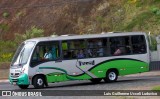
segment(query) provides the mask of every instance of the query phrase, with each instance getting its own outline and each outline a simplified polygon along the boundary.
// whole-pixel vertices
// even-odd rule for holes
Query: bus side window
[[[146,53],[146,47],[145,40],[144,36],[140,35],[142,36],[132,36],[132,40],[131,38],[132,42],[133,54],[137,54]]]
[[[58,55],[58,51],[56,47],[54,45],[51,50],[52,55],[52,59],[56,59]]]
[[[75,59],[80,57],[77,57],[77,54],[82,52],[77,52],[84,49],[85,49],[85,43],[84,39],[80,39],[78,40],[74,40],[64,41],[62,42],[62,46],[63,58],[66,59]]]
[[[100,57],[104,56],[104,49],[102,43],[102,41],[100,39],[97,43],[97,48],[98,48],[97,52],[97,56]]]
[[[55,42],[52,41],[48,42],[40,42],[36,47],[33,53],[33,55],[31,59],[31,64],[32,66],[36,66],[38,64],[48,61],[54,61],[60,57],[60,55],[59,42]]]
[[[84,50],[80,49],[82,50],[79,50],[77,54],[77,58],[85,58],[85,55]]]
[[[129,41],[129,37],[127,36],[125,37],[111,37],[110,40],[110,46],[111,50],[110,48],[111,52],[111,55],[126,55],[131,53],[130,48]]]
[[[109,55],[108,54],[107,49],[108,51],[107,46],[107,38],[91,38],[93,39],[89,39],[87,40],[88,44],[87,51],[88,57],[92,58],[93,57],[101,57]]]
[[[38,45],[35,49],[35,51],[32,58],[32,61],[36,61],[40,60],[40,52],[39,54],[40,50]]]
[[[74,50],[71,52],[72,58],[76,58],[77,52],[78,51]]]
[[[68,56],[68,52],[65,50],[63,50],[63,55],[64,59],[66,59],[70,56]]]
[[[68,44],[67,41],[63,41],[62,44],[63,57],[65,59],[69,59]]]

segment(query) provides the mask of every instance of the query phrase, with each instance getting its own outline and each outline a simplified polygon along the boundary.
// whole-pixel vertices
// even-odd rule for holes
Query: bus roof
[[[42,37],[25,40],[28,41],[34,41],[38,42],[43,41],[50,41],[65,40],[69,40],[80,39],[93,38],[108,37],[117,36],[121,36],[136,35],[146,35],[146,33],[142,32],[122,32],[116,33],[118,32],[114,33],[115,32],[111,33],[113,32],[103,32],[100,34],[91,34],[77,35],[68,36],[66,35],[62,36],[48,37]]]

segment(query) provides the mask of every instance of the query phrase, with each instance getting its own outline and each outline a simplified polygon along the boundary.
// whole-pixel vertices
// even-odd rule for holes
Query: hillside
[[[151,33],[159,33],[160,26],[158,26],[160,23],[159,18],[160,20],[160,0],[8,0],[0,0],[0,31],[1,39],[13,39],[15,33],[25,33],[25,31],[29,29],[33,26],[35,26],[44,30],[45,36],[47,36],[55,33],[59,35],[64,34],[69,34],[74,33],[78,34],[89,33],[98,33],[102,31],[143,31],[147,32],[151,31]]]
[[[81,17],[85,19],[85,17],[89,17],[91,13],[90,13],[96,4],[98,4],[98,0],[15,0],[17,1],[13,0],[7,1],[9,0],[1,0],[0,3],[0,19],[1,33],[5,39],[10,39],[14,37],[14,33],[23,33],[27,30],[31,28],[31,26],[36,26],[36,27],[44,29],[45,36],[46,35],[50,35],[54,33],[60,34],[71,33],[78,33],[77,20]],[[5,15],[6,13],[6,17]]]
[[[23,41],[23,40],[31,37],[44,36],[49,36],[55,34],[59,35],[64,34],[84,34],[99,33],[105,31],[105,32],[116,31],[138,31],[151,32],[152,35],[156,35],[160,34],[160,0],[1,0],[0,3],[0,57],[0,61],[10,61],[16,49],[19,42]],[[30,32],[32,34],[26,34]],[[19,34],[19,36],[17,35],[14,34]],[[18,39],[18,43],[17,42]]]

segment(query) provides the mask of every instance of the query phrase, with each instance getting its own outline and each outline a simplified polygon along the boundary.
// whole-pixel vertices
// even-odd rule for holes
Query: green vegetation
[[[156,86],[151,89],[153,90],[159,90],[160,92],[160,86]]]
[[[3,15],[4,19],[5,18],[9,17],[9,13],[8,12],[4,12]]]
[[[14,42],[10,41],[0,41],[0,46],[1,44],[0,49],[0,62],[6,62],[11,61],[11,59],[13,55],[13,54],[15,51],[17,47]]]
[[[4,37],[2,35],[6,33],[9,29],[9,25],[5,23],[0,23],[0,40]]]
[[[147,32],[145,33],[151,32],[151,35],[155,36],[160,34],[160,26],[159,28],[160,22],[160,4],[159,0],[123,0],[111,1],[107,1],[103,0],[103,1],[95,6],[91,12],[92,12],[90,16],[86,17],[78,17],[77,22],[77,27],[79,28],[78,32],[83,32],[79,34],[84,34],[84,32],[88,34],[93,33],[99,33],[103,31],[109,32],[112,31],[127,31],[125,32],[132,31],[140,31]]]
[[[59,33],[62,34],[62,30],[64,34],[68,33],[69,34],[71,33],[84,34],[99,33],[105,31],[105,32],[118,31],[127,31],[125,32],[132,31],[142,31],[147,33],[151,32],[151,40],[152,44],[150,45],[150,49],[152,50],[156,50],[156,43],[155,36],[160,35],[160,0],[105,0],[99,0],[99,2],[94,4],[94,6],[83,6],[80,4],[75,5],[77,10],[76,11],[73,5],[68,5],[65,7],[61,9],[57,9],[56,14],[50,13],[49,9],[48,8],[46,12],[45,9],[41,10],[44,15],[48,13],[54,15],[50,15],[50,16],[54,16],[56,20],[51,21],[45,20],[43,15],[39,17],[39,12],[35,13],[38,10],[34,9],[34,16],[38,17],[36,21],[36,18],[32,18],[30,14],[33,14],[32,12],[28,13],[26,9],[19,9],[14,15],[14,19],[10,15],[9,11],[4,10],[2,14],[3,19],[0,24],[0,43],[4,48],[0,50],[0,62],[3,61],[10,61],[12,56],[16,49],[18,45],[18,44],[27,39],[31,38],[44,36],[44,30],[35,26],[32,26],[32,22],[28,22],[28,20],[34,20],[34,24],[39,24],[39,20],[43,20],[41,24],[43,24],[45,29],[47,26],[46,34],[50,36],[53,32],[53,31],[58,35]],[[3,35],[9,32],[12,32],[12,29],[15,34],[15,40],[11,41],[3,41]],[[29,29],[23,28],[23,27],[27,27],[31,25],[32,27]],[[23,30],[26,29],[25,33],[20,33],[21,31],[25,31]],[[11,22],[7,19],[10,19],[14,22]],[[18,30],[18,33],[14,32]],[[49,24],[52,22],[54,24]],[[26,13],[28,14],[26,17]],[[10,17],[12,18],[8,18],[6,17]],[[80,12],[75,12],[78,11]],[[11,28],[14,27],[13,29]],[[19,28],[14,28],[17,27]]]
[[[103,32],[105,24],[105,18],[101,16],[97,16],[96,18],[98,28],[99,26],[100,32]]]
[[[44,36],[43,31],[44,33],[44,30],[36,27],[34,26],[32,26],[31,29],[27,30],[26,31],[24,34],[20,34],[16,33],[15,36],[15,42],[18,44],[27,39],[38,37],[43,37]]]
[[[20,12],[16,13],[16,17],[19,18],[19,17],[23,15],[21,14],[23,13]]]
[[[38,37],[42,37],[43,35],[44,30],[36,27],[34,26],[32,26],[31,29],[27,30],[26,31],[24,34],[15,34],[15,40],[13,41],[5,41],[1,40],[0,43],[1,47],[0,45],[0,62],[10,62],[19,44],[23,41],[30,38]]]
[[[8,31],[9,27],[8,24],[0,23],[0,31],[6,31],[4,32]]]
[[[147,30],[148,27],[147,26],[145,27],[144,26],[145,23],[146,25],[145,21],[146,23],[146,19],[148,19],[152,17],[153,15],[154,14],[148,11],[146,12],[144,12],[136,16],[125,26],[124,30],[127,31],[132,31],[134,27],[138,28],[140,31],[142,28],[146,28]]]

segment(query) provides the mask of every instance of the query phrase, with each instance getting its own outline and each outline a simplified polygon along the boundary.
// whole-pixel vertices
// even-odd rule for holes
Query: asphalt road
[[[48,87],[43,89],[44,90],[148,90],[152,89],[153,86],[160,85],[160,76],[156,75],[158,76],[154,75],[156,76],[145,76],[127,77],[123,76],[125,77],[119,77],[117,81],[118,82],[110,83],[105,83],[103,80],[102,82],[98,84],[94,84],[89,81],[90,80],[78,81],[69,81],[57,83],[48,84],[50,85]],[[0,83],[0,89],[3,90],[20,90],[19,87],[11,85],[8,83]],[[33,89],[33,86],[30,86],[29,89]]]

